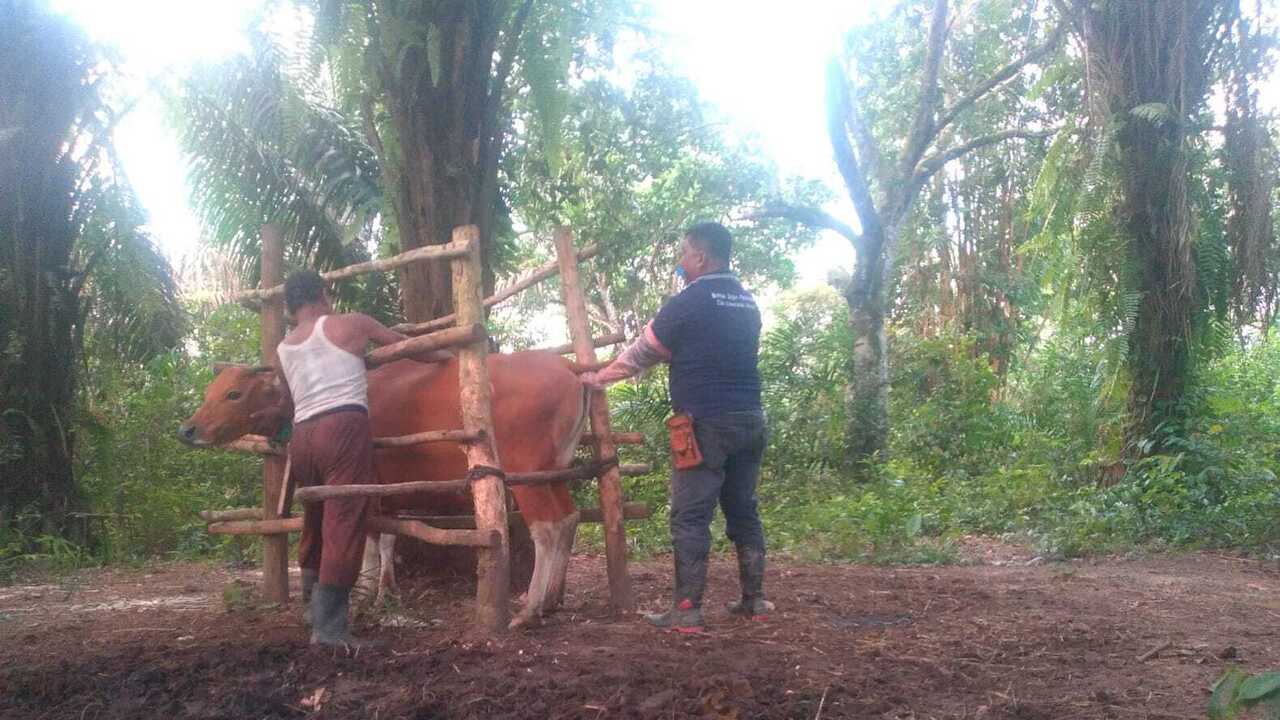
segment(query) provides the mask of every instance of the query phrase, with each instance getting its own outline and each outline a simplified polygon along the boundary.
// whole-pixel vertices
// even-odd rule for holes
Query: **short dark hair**
[[[323,301],[325,294],[325,283],[319,274],[313,270],[303,270],[292,273],[285,282],[285,304],[290,314],[296,313],[298,309],[308,304]]]
[[[697,248],[716,260],[728,264],[731,260],[733,240],[728,229],[718,222],[704,222],[689,227],[686,231],[686,235]]]

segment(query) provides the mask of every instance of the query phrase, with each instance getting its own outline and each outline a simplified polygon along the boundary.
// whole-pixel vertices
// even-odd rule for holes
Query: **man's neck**
[[[309,324],[313,323],[321,317],[327,314],[326,310],[318,306],[312,305],[300,307],[294,314],[297,325]]]
[[[720,274],[729,272],[729,269],[727,265],[723,265],[715,268],[709,269],[691,278],[689,282],[691,284],[699,279],[712,275]]]

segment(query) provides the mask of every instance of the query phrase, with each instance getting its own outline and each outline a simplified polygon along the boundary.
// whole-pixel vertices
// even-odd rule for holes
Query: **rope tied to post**
[[[506,474],[500,468],[484,465],[476,465],[468,470],[465,479],[471,482],[475,482],[484,478],[492,476],[504,481],[506,480]]]

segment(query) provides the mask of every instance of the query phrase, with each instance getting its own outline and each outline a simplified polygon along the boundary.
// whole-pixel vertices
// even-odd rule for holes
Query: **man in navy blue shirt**
[[[691,226],[683,240],[677,273],[688,283],[683,291],[668,301],[644,330],[640,338],[607,367],[582,379],[597,388],[630,377],[657,363],[668,362],[670,395],[674,411],[690,415],[703,463],[688,469],[674,469],[671,484],[671,527],[675,566],[674,600],[669,611],[645,616],[655,626],[693,633],[703,628],[701,608],[711,540],[710,527],[717,503],[724,510],[727,535],[736,545],[743,598],[729,606],[730,613],[760,620],[774,607],[763,596],[765,546],[756,493],[766,435],[757,362],[761,317],[753,297],[729,270],[733,242],[729,231],[717,222]]]

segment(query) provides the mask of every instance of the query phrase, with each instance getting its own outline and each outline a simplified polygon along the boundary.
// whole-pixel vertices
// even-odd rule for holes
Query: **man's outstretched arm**
[[[584,384],[601,389],[610,384],[632,377],[661,362],[670,361],[671,353],[654,334],[651,321],[638,338],[619,355],[614,361],[604,368],[593,373],[584,373],[580,377]]]

